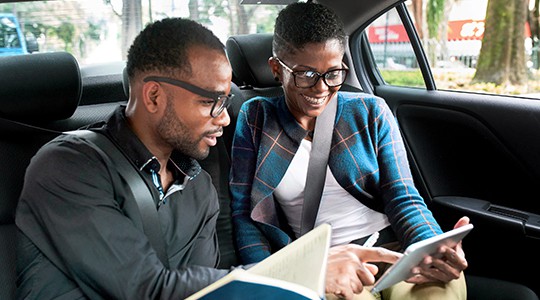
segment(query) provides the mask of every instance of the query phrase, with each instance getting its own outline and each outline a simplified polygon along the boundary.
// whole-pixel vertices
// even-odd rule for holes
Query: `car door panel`
[[[475,227],[463,242],[464,248],[469,265],[467,274],[501,279],[526,285],[540,295],[539,279],[529,275],[530,271],[540,268],[540,257],[536,254],[540,248],[540,209],[537,192],[540,185],[540,100],[522,97],[453,90],[439,90],[427,57],[404,3],[398,5],[374,22],[376,29],[367,30],[369,24],[364,24],[352,38],[350,55],[353,62],[357,81],[363,90],[384,98],[394,114],[402,133],[415,183],[426,202],[445,231],[451,229],[461,216],[468,216]],[[403,76],[409,76],[415,69],[420,79],[420,85],[411,85],[402,80],[388,85],[385,76],[392,74],[385,62],[393,55],[409,64]],[[388,46],[372,45],[368,33],[381,33],[385,24],[394,24],[394,30],[399,18],[407,37],[400,36],[401,42]]]
[[[450,229],[460,216],[469,216],[475,228],[463,243],[470,265],[468,272],[524,283],[539,293],[538,280],[524,274],[531,268],[540,268],[540,259],[537,254],[540,244],[540,210],[537,191],[540,184],[540,100],[496,95],[489,95],[447,91],[430,91],[421,89],[384,85],[374,85],[374,93],[385,99],[396,117],[409,153],[411,166],[417,184],[424,197],[445,230]]]

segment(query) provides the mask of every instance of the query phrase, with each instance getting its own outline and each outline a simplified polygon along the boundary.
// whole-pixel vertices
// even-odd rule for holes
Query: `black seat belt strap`
[[[75,134],[96,145],[99,149],[100,154],[105,160],[109,160],[117,169],[120,174],[126,181],[129,185],[140,212],[143,226],[143,230],[153,248],[154,248],[159,258],[166,267],[169,268],[169,262],[166,250],[164,237],[161,229],[161,225],[159,221],[157,209],[150,190],[148,186],[136,168],[114,143],[105,135],[89,130],[76,130],[67,132],[69,134]]]

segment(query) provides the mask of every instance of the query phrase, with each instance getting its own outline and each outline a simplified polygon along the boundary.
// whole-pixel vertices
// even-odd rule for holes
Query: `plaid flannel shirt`
[[[401,135],[396,120],[384,100],[369,94],[338,92],[338,104],[328,164],[338,183],[355,198],[370,208],[386,214],[397,237],[404,247],[412,243],[442,233],[441,229],[415,187]],[[287,232],[288,224],[279,217],[279,206],[273,197],[273,193],[285,174],[301,142],[308,132],[299,125],[286,106],[284,96],[272,98],[256,97],[243,104],[238,118],[232,151],[232,164],[230,182],[232,197],[232,210],[236,241],[242,263],[258,262],[292,241]]]

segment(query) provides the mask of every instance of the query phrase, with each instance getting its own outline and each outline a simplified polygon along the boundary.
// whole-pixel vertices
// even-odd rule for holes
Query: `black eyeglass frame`
[[[349,70],[348,68],[342,68],[330,70],[322,74],[318,72],[313,70],[297,71],[294,70],[288,66],[279,58],[278,57],[274,57],[274,59],[278,61],[285,69],[293,75],[295,86],[299,88],[310,88],[316,85],[318,81],[322,78],[324,82],[327,86],[331,88],[336,87],[343,85],[345,81],[348,74]],[[308,86],[299,86],[297,83],[297,73],[304,73],[307,72],[312,72],[319,77],[317,77],[317,78],[312,85]],[[330,72],[335,72],[337,71],[341,71],[345,73],[343,77],[343,82],[339,84],[335,85],[329,85],[326,79],[327,74],[332,73]]]
[[[221,114],[224,110],[230,106],[231,100],[234,96],[234,94],[225,95],[217,92],[209,91],[184,81],[173,79],[168,77],[154,76],[148,76],[143,79],[144,82],[154,81],[167,83],[175,86],[180,87],[200,96],[214,100],[210,113],[211,117],[215,118]],[[222,105],[215,111],[216,105],[222,100]],[[224,101],[221,99],[225,97]]]

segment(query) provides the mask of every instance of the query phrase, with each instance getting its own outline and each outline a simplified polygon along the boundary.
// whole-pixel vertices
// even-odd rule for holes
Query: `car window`
[[[21,54],[33,52],[67,51],[73,54],[82,66],[83,65],[125,60],[127,49],[136,35],[146,23],[167,17],[183,17],[196,20],[211,29],[224,43],[230,35],[264,32],[272,32],[275,18],[283,5],[240,5],[240,1],[184,0],[159,1],[143,0],[64,0],[62,1],[34,1],[14,3],[0,3],[0,50],[19,44],[24,46],[16,52],[11,51],[9,55]],[[20,26],[21,35],[17,35],[16,29]]]
[[[384,81],[389,84],[401,86],[421,87],[425,86],[423,77],[418,66],[418,63],[405,28],[396,10],[392,9],[377,19],[369,25],[365,31],[367,35],[373,58]]]
[[[455,0],[444,2],[444,7],[440,8],[438,17],[433,16],[436,9],[425,5],[418,7],[414,4],[421,1],[406,1],[404,6],[413,25],[430,68],[435,85],[438,90],[447,90],[509,95],[517,95],[535,98],[540,98],[540,84],[539,63],[538,40],[526,20],[533,13],[527,5],[517,6],[514,18],[524,20],[513,25],[516,33],[501,33],[494,19],[502,17],[495,14],[496,7],[488,7],[489,0]],[[398,13],[398,9],[394,8],[379,17],[364,30],[372,57],[379,73],[385,84],[401,86],[426,88],[426,81],[420,72],[419,61],[412,47],[416,41],[407,32],[404,20]],[[508,35],[506,39],[498,38],[504,34]],[[489,21],[488,10],[493,17]]]

